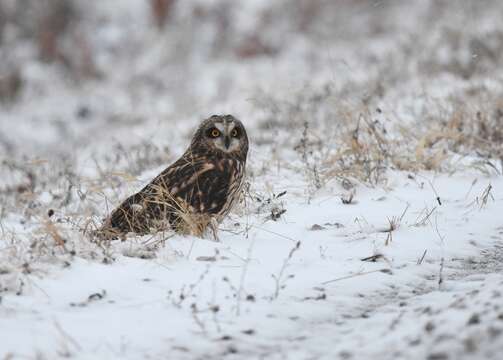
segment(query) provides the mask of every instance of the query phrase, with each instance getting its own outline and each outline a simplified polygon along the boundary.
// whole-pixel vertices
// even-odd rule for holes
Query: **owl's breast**
[[[228,195],[225,202],[222,207],[220,214],[222,217],[226,215],[231,210],[233,206],[239,198],[243,187],[245,174],[245,163],[241,161],[234,159],[231,167],[230,180],[228,191]]]
[[[182,196],[189,205],[191,210],[197,213],[204,213],[225,216],[231,208],[235,200],[239,195],[242,183],[244,171],[244,165],[236,159],[227,158],[213,161],[210,166],[206,166],[209,170],[199,174],[193,181],[193,186]]]

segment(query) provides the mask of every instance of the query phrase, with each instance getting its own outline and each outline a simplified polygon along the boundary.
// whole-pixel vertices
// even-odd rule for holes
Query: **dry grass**
[[[345,178],[356,179],[362,182],[373,185],[381,184],[384,180],[386,170],[390,166],[389,162],[393,157],[392,149],[395,145],[392,140],[386,138],[386,130],[383,124],[376,120],[373,120],[371,112],[367,109],[363,112],[353,111],[346,109],[340,111],[340,120],[343,124],[343,129],[346,129],[340,135],[339,143],[334,153],[329,155],[323,162],[324,175],[325,181],[332,178],[344,179]],[[350,124],[354,124],[351,128]]]
[[[365,103],[355,104],[337,100],[337,93],[312,91],[312,95],[301,94],[288,102],[272,99],[258,103],[271,108],[262,125],[263,129],[277,134],[294,129],[294,137],[280,144],[284,147],[293,147],[297,153],[312,194],[334,179],[342,184],[356,181],[371,186],[386,185],[388,170],[397,170],[415,173],[423,170],[439,172],[454,172],[464,170],[468,167],[486,174],[503,174],[503,95],[469,88],[457,94],[447,97],[440,101],[429,101],[425,98],[422,113],[416,120],[403,121],[392,111],[385,111]],[[275,115],[275,121],[270,120]]]
[[[55,242],[56,245],[66,250],[65,243],[66,242],[61,235],[59,231],[53,222],[48,218],[43,220],[43,226],[46,233],[50,235]]]
[[[442,105],[429,117],[424,125],[425,129],[416,146],[417,157],[425,160],[426,169],[441,169],[443,164],[453,153],[465,157],[472,157],[471,166],[484,173],[503,174],[503,113],[503,97],[485,92],[473,96],[469,90],[464,93],[449,99]]]

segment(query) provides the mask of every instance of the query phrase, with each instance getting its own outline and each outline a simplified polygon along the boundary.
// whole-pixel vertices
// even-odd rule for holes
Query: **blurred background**
[[[445,344],[456,343],[469,359],[489,352],[499,359],[501,322],[500,277],[487,277],[494,284],[477,294],[479,272],[501,270],[501,250],[491,248],[481,259],[479,249],[496,244],[502,233],[491,189],[494,184],[496,201],[501,203],[500,180],[503,170],[503,0],[0,0],[0,303],[5,292],[21,295],[36,288],[37,297],[4,297],[0,323],[20,345],[18,350],[42,360],[47,347],[65,357],[85,351],[137,358],[158,352],[151,339],[162,341],[161,352],[173,340],[178,352],[190,357],[199,327],[198,314],[220,333],[207,332],[213,345],[200,347],[201,358],[248,355],[240,341],[261,350],[275,348],[280,338],[287,353],[312,358],[329,348],[347,360],[356,349],[346,352],[331,340],[354,330],[354,344],[366,344],[362,354],[385,353],[382,358],[407,358],[408,353],[433,359],[454,359],[458,353]],[[182,154],[201,119],[228,112],[243,120],[250,139],[245,200],[222,226],[224,243],[191,247],[185,238],[162,234],[110,244],[95,243],[91,230],[100,227],[110,210],[137,191]],[[233,324],[235,299],[238,307],[249,262],[252,281],[246,291],[258,312],[244,310],[256,325]],[[98,263],[109,264],[118,255],[152,260],[124,272],[123,261],[103,273]],[[276,296],[289,280],[285,296],[269,311],[271,273],[276,284]],[[418,318],[420,306],[431,300],[437,305],[416,322],[418,337],[406,319]],[[295,250],[287,240],[304,241],[289,270],[284,272]],[[321,280],[349,280],[327,288],[328,302]],[[368,265],[382,273],[361,278]],[[209,291],[199,288],[210,268],[219,269],[204,280]],[[47,264],[66,269],[65,275],[52,271]],[[403,345],[404,352],[389,351],[394,343]],[[141,305],[151,309],[151,319],[139,310]],[[109,293],[101,305],[87,303],[105,297],[105,288]],[[137,330],[138,334],[124,337],[121,331]],[[176,327],[163,328],[162,316]],[[457,282],[466,273],[471,284]],[[441,292],[423,296],[442,284]],[[45,275],[52,281],[37,288]],[[178,310],[164,314],[172,303]],[[444,255],[447,286],[443,283]],[[116,346],[106,342],[112,333]],[[391,237],[403,222],[396,240]],[[324,336],[337,327],[332,337]]]
[[[60,0],[0,0],[0,152],[13,156],[46,156],[92,150],[96,153],[103,145],[105,153],[113,146],[151,146],[150,158],[168,151],[158,148],[177,142],[184,143],[200,120],[214,113],[232,112],[249,124],[257,144],[266,143],[276,136],[261,130],[274,128],[279,124],[301,124],[308,119],[338,122],[332,108],[346,106],[352,111],[362,104],[385,111],[390,118],[403,122],[434,117],[450,109],[450,105],[432,111],[431,106],[458,96],[454,104],[466,101],[466,96],[500,92],[503,43],[503,3],[497,0],[470,1],[320,0],[246,0],[118,0],[96,1]]]

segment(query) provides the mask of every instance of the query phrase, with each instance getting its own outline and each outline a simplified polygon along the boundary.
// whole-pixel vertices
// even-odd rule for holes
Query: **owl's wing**
[[[196,213],[215,214],[220,212],[227,200],[232,180],[232,169],[226,166],[222,166],[217,162],[203,163],[200,167],[189,180],[185,186],[179,188],[177,192],[177,197],[183,199],[190,207],[191,211]]]
[[[170,220],[173,214],[179,211],[184,211],[191,206],[197,184],[200,176],[214,168],[203,156],[196,157],[191,154],[186,154],[162,172],[140,191],[130,196],[115,209],[105,223],[102,230],[110,232],[113,237],[130,232],[145,234],[149,232],[150,228],[158,226],[158,221]]]
[[[174,166],[167,169],[151,182],[151,186],[154,191],[158,188],[169,189],[169,195],[176,204],[182,204],[183,210],[188,210],[193,213],[203,213],[214,214],[220,211],[227,199],[233,176],[232,178],[234,168],[225,160],[209,160],[205,155],[199,156],[182,157]]]

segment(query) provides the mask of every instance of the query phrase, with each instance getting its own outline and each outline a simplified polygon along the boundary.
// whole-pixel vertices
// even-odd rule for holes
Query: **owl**
[[[202,122],[194,134],[189,147],[179,159],[163,171],[141,190],[127,198],[110,215],[100,230],[101,235],[109,239],[124,238],[127,233],[131,232],[142,235],[170,228],[179,233],[203,236],[209,227],[215,233],[216,227],[229,212],[238,199],[243,185],[248,148],[248,139],[246,131],[242,123],[232,115],[213,115]]]

